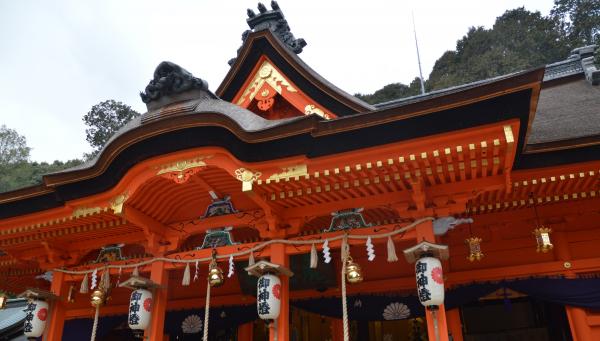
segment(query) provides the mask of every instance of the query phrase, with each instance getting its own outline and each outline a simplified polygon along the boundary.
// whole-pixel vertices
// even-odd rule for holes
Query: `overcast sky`
[[[90,149],[85,139],[85,127],[81,118],[94,104],[107,99],[120,100],[142,113],[146,110],[138,95],[151,78],[154,69],[163,59],[175,62],[208,82],[211,90],[215,90],[229,69],[227,61],[234,56],[241,43],[241,34],[246,28],[246,8],[256,8],[257,1],[210,1],[200,0],[156,1],[143,0],[87,1],[0,0],[0,122],[26,136],[33,160],[40,161],[65,160],[79,157]],[[299,56],[324,77],[349,93],[370,93],[392,82],[409,83],[418,73],[411,15],[412,10],[415,16],[424,76],[428,76],[436,59],[446,50],[451,50],[470,26],[491,26],[496,18],[506,10],[521,6],[548,14],[553,0],[451,1],[387,1],[381,0],[359,1],[301,1],[279,0],[280,5],[296,38],[304,38],[308,44]]]

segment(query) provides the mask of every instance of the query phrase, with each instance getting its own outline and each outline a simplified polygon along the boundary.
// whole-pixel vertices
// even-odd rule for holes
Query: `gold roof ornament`
[[[23,298],[29,299],[30,300],[34,299],[45,300],[52,300],[59,299],[59,297],[53,293],[49,291],[43,289],[33,288],[28,288],[22,293],[18,295],[18,297]]]
[[[413,263],[425,255],[430,255],[433,257],[443,260],[449,259],[449,253],[447,245],[443,245],[431,243],[426,241],[423,241],[418,244],[412,247],[408,248],[403,251],[405,258],[409,263]]]
[[[147,278],[139,276],[133,275],[130,278],[123,282],[119,284],[119,287],[123,287],[128,288],[133,290],[140,289],[150,289],[159,287],[159,285]]]
[[[260,260],[254,264],[247,267],[245,269],[248,273],[254,276],[259,277],[263,275],[268,273],[284,275],[284,276],[291,277],[294,275],[292,271],[286,267],[281,265],[269,262],[264,260]]]

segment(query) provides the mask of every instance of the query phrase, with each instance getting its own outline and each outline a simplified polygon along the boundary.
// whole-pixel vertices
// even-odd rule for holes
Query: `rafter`
[[[173,241],[166,241],[166,234],[169,227],[155,220],[149,216],[133,207],[128,205],[124,205],[123,214],[127,220],[142,228],[145,236],[147,249],[153,254],[158,254],[163,253],[168,249],[172,249],[177,248],[178,244],[175,239],[176,245],[171,245],[168,248],[162,247]]]

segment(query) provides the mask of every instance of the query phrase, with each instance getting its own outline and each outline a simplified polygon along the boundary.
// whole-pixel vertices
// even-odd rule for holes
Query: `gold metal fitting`
[[[553,249],[553,244],[551,243],[550,234],[552,233],[552,229],[548,228],[542,226],[533,230],[533,233],[535,236],[537,244],[537,252],[547,253],[549,251]]]
[[[469,254],[467,257],[468,260],[472,262],[475,261],[480,261],[484,256],[483,252],[481,250],[481,243],[482,239],[478,237],[470,237],[465,240],[465,243],[468,245],[469,249]]]

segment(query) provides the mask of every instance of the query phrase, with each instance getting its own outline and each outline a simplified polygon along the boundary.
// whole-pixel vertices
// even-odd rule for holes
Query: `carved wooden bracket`
[[[177,236],[167,238],[168,227],[152,218],[144,213],[131,206],[125,205],[123,213],[126,219],[143,229],[143,232],[146,239],[146,246],[147,250],[154,255],[158,255],[163,254],[168,251],[174,250],[179,245],[180,241]]]

